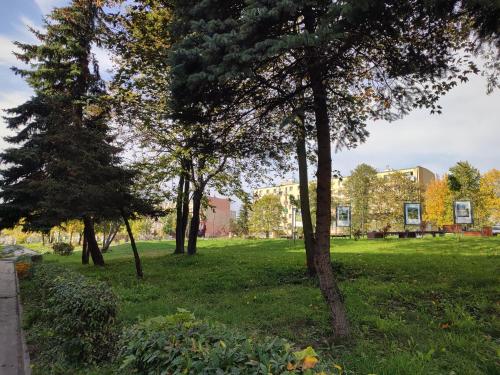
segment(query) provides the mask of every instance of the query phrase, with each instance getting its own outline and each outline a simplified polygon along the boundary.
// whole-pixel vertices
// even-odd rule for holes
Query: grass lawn
[[[80,265],[80,252],[68,257],[44,255],[45,262],[63,263],[88,276],[107,281],[121,300],[119,317],[124,324],[131,324],[139,319],[176,312],[179,306],[195,313],[197,317],[220,321],[250,334],[261,335],[276,335],[287,338],[303,347],[310,344],[323,352],[322,358],[327,357],[344,368],[347,374],[500,374],[499,322],[500,302],[500,238],[464,238],[459,241],[449,237],[405,240],[334,240],[332,247],[332,258],[340,280],[352,326],[353,339],[341,347],[328,344],[329,327],[327,310],[315,281],[305,277],[305,256],[302,243],[293,244],[286,240],[199,240],[199,254],[193,257],[173,255],[174,242],[140,242],[138,246],[142,256],[145,279],[139,282],[135,277],[131,251],[128,245],[118,245],[105,255],[106,267],[102,269]]]

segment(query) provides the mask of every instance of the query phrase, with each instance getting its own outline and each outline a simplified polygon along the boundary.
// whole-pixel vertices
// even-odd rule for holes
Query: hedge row
[[[87,278],[82,275],[57,266],[41,264],[34,267],[31,298],[36,299],[37,309],[30,317],[34,329],[30,330],[37,336],[34,340],[38,345],[42,345],[44,354],[57,360],[72,363],[94,364],[111,360],[116,356],[116,345],[119,335],[115,322],[117,311],[117,300],[110,287],[104,283]]]
[[[312,348],[293,353],[292,346],[284,339],[271,338],[255,341],[220,324],[215,324],[195,319],[192,314],[184,310],[179,310],[178,314],[162,317],[156,317],[142,322],[125,330],[121,340],[122,348],[119,359],[122,363],[121,370],[126,374],[132,373],[152,375],[163,374],[308,374],[326,374],[324,366],[320,363],[317,355]]]

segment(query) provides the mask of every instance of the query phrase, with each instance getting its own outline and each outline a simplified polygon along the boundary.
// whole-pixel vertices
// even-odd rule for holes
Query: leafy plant
[[[30,297],[36,299],[39,309],[37,314],[31,322],[35,327],[33,340],[39,344],[47,362],[53,360],[59,362],[91,364],[110,360],[116,354],[117,328],[115,323],[117,311],[117,299],[108,286],[104,283],[87,278],[77,273],[52,265],[41,264],[34,267],[33,284],[37,286]]]
[[[68,243],[60,242],[56,243],[55,242],[52,246],[54,253],[63,256],[68,256],[72,254],[74,249],[74,246]]]
[[[291,374],[319,374],[322,367],[319,363],[318,356],[311,347],[301,352],[293,352],[291,343],[279,338],[268,338],[258,341],[247,337],[221,324],[216,324],[196,319],[189,311],[180,309],[177,314],[152,318],[127,329],[121,339],[122,347],[119,359],[122,363],[121,369],[127,373],[156,374]]]

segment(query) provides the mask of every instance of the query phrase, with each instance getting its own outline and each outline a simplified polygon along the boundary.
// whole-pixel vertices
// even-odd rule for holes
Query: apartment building
[[[266,195],[273,194],[279,196],[284,209],[284,221],[281,229],[290,234],[293,217],[295,214],[296,227],[302,227],[302,222],[300,216],[300,212],[295,213],[292,205],[290,201],[290,195],[297,199],[299,198],[299,184],[295,181],[285,181],[278,185],[259,188],[254,190],[254,200]],[[387,168],[377,173],[377,177],[382,178],[394,173],[402,173],[417,184],[423,191],[427,185],[435,179],[435,174],[428,169],[420,166],[410,168],[396,169]],[[337,178],[332,179],[332,195],[335,200],[343,200],[343,186],[349,178],[348,176],[341,179]],[[336,232],[336,228],[333,226],[334,232]]]

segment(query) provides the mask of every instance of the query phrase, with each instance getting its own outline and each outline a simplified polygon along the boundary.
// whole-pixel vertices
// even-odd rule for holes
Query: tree
[[[500,223],[500,170],[496,169],[492,169],[481,176],[479,192],[479,204],[475,211],[480,222],[484,224],[494,225]]]
[[[209,101],[221,102],[220,93],[229,94],[234,98],[232,107],[248,103],[258,103],[251,113],[258,116],[289,107],[295,99],[307,95],[313,120],[311,131],[315,139],[317,154],[317,221],[315,237],[315,261],[321,289],[331,311],[335,338],[348,336],[349,327],[341,294],[331,268],[330,256],[331,180],[332,174],[331,139],[349,140],[359,128],[357,121],[351,121],[343,114],[352,108],[347,103],[357,100],[374,104],[373,108],[365,107],[368,113],[380,118],[402,115],[414,108],[427,107],[439,113],[437,100],[459,82],[467,79],[467,74],[476,70],[475,66],[455,52],[461,49],[471,49],[468,39],[471,32],[469,20],[464,15],[471,11],[468,5],[455,1],[437,4],[402,1],[347,2],[307,1],[264,2],[257,0],[232,2],[230,6],[214,0],[200,2],[182,2],[191,19],[183,26],[193,28],[184,34],[188,40],[183,45],[185,60],[191,71],[184,71],[184,79],[204,95],[190,95],[191,104],[195,105]],[[490,27],[487,35],[493,35],[496,31]],[[274,97],[264,90],[276,92]],[[207,91],[200,88],[209,85]]]
[[[476,210],[481,204],[479,190],[480,192],[480,185],[481,175],[479,170],[466,161],[461,161],[449,169],[448,180],[448,185],[452,194],[453,200],[468,199],[471,201],[473,209],[474,221],[474,225],[479,225],[478,216]]]
[[[362,231],[360,233],[366,233],[368,224],[370,221],[370,206],[373,201],[373,190],[377,182],[377,173],[376,169],[369,165],[365,164],[360,164],[352,171],[350,176],[345,180],[344,187],[346,195],[351,205],[352,213],[351,217],[353,229]]]
[[[270,238],[270,233],[278,231],[282,228],[284,207],[281,204],[279,196],[275,195],[265,195],[253,203],[249,221],[249,228],[252,233],[265,233],[266,238]]]
[[[424,194],[424,207],[423,220],[431,223],[441,228],[445,225],[453,224],[453,211],[452,207],[453,201],[451,192],[448,183],[448,178],[445,176],[444,178],[435,180],[429,183]]]
[[[190,104],[190,98],[197,94],[184,73],[190,69],[189,59],[182,45],[189,16],[183,3],[171,6],[160,1],[138,1],[137,6],[129,8],[127,14],[113,21],[118,29],[110,38],[120,59],[120,65],[115,84],[119,91],[118,98],[125,122],[130,118],[141,143],[148,150],[148,154],[159,155],[165,161],[160,166],[166,166],[171,171],[160,171],[169,179],[177,178],[176,221],[176,253],[184,252],[184,238],[187,226],[189,198],[193,202],[187,250],[188,255],[195,255],[202,202],[206,188],[240,190],[240,175],[257,169],[255,163],[249,160],[248,150],[256,150],[256,142],[250,143],[249,135],[259,133],[258,129],[243,131],[225,117],[218,116],[219,106],[198,106]],[[179,41],[175,49],[170,45],[172,41]],[[265,155],[262,151],[252,155]]]
[[[140,237],[144,239],[146,239],[151,235],[152,229],[152,222],[150,218],[146,217],[139,217],[137,218],[136,218],[130,222],[130,226],[131,230],[134,235],[135,236]]]
[[[169,213],[164,217],[160,219],[160,220],[162,224],[162,229],[163,233],[167,236],[174,236],[176,232],[176,217],[173,213]]]
[[[371,211],[370,216],[373,229],[380,230],[383,228],[390,228],[398,231],[403,230],[404,226],[403,207],[404,202],[412,202],[419,201],[420,193],[420,189],[417,183],[413,181],[404,174],[399,172],[395,172],[387,175],[382,178],[377,178],[373,186],[372,201],[370,205]]]
[[[96,231],[102,235],[102,245],[101,250],[104,254],[108,250],[116,235],[119,231],[122,224],[122,220],[107,220],[96,223]]]
[[[38,45],[16,43],[21,51],[17,56],[21,61],[30,64],[30,69],[13,69],[16,73],[24,77],[34,91],[34,96],[23,104],[8,111],[8,127],[18,133],[6,140],[18,147],[8,149],[0,155],[1,161],[9,166],[1,171],[1,184],[0,227],[11,227],[22,218],[24,230],[38,230],[46,232],[68,220],[83,220],[85,244],[81,263],[88,263],[88,252],[96,266],[104,266],[104,259],[97,243],[94,228],[94,221],[120,218],[124,212],[128,217],[133,212],[152,212],[153,202],[134,192],[133,185],[137,172],[123,166],[119,154],[122,150],[115,145],[109,124],[111,115],[104,84],[99,75],[98,65],[91,51],[93,44],[99,41],[102,10],[98,1],[73,0],[70,6],[55,9],[46,19],[44,33],[32,30],[39,41]]]
[[[238,216],[236,222],[237,226],[239,230],[240,234],[245,236],[249,234],[249,223],[250,219],[251,206],[249,198],[246,195],[243,200],[243,204],[238,214]]]
[[[83,222],[80,220],[70,220],[63,224],[62,226],[64,229],[69,235],[69,243],[72,244],[73,237],[74,233],[77,233],[81,235],[83,231]]]
[[[471,198],[477,194],[480,188],[480,180],[481,176],[479,170],[466,161],[460,161],[454,166],[450,168],[448,176],[448,182],[450,190],[458,197],[464,198],[471,197]]]

